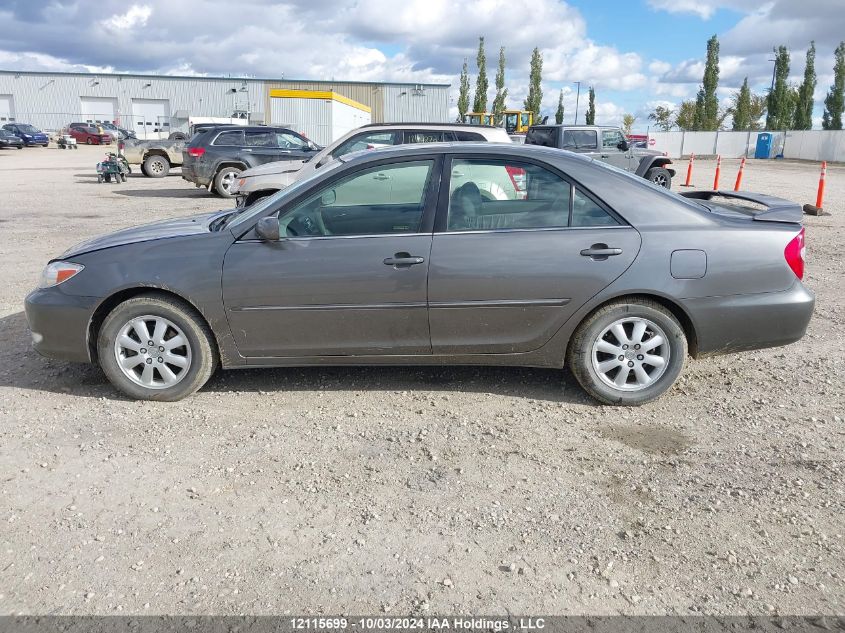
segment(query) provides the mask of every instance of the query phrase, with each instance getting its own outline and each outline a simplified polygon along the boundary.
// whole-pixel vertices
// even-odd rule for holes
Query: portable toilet
[[[773,134],[766,132],[758,133],[755,154],[755,158],[760,159],[766,159],[770,158],[773,141]]]

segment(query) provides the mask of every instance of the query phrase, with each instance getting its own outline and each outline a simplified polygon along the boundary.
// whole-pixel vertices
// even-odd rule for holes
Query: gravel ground
[[[6,276],[0,296],[0,614],[285,613],[812,614],[845,612],[843,441],[845,190],[845,166],[829,167],[827,197],[832,216],[806,218],[809,259],[807,282],[817,293],[817,310],[806,339],[789,347],[690,362],[677,387],[659,401],[635,410],[598,406],[562,371],[494,368],[312,368],[218,373],[198,395],[178,404],[134,402],[119,397],[96,368],[42,359],[31,350],[21,303],[47,260],[81,239],[132,224],[229,206],[173,175],[156,181],[135,175],[124,185],[97,184],[93,168],[102,151],[84,147],[74,152],[46,149],[0,152],[3,189],[0,208],[0,252]],[[818,165],[750,161],[743,186],[806,203],[814,201]],[[697,161],[694,182],[711,185],[714,162]],[[723,161],[723,185],[732,186],[738,161]]]

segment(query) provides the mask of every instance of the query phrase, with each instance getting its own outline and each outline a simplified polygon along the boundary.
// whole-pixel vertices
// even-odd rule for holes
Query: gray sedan
[[[199,389],[218,367],[393,364],[479,364],[569,368],[585,390],[602,403],[636,405],[655,399],[672,386],[682,371],[687,355],[701,356],[789,344],[803,337],[814,307],[814,296],[803,284],[804,234],[798,205],[763,195],[705,191],[679,196],[605,164],[559,150],[530,146],[464,143],[408,146],[347,155],[304,180],[249,207],[127,229],[78,245],[48,264],[39,288],[26,297],[26,312],[36,350],[49,357],[98,363],[116,388],[136,399],[179,400]]]

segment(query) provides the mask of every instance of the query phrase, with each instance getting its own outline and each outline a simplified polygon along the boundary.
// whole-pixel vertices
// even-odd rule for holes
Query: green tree
[[[797,130],[810,130],[812,127],[812,116],[814,103],[813,96],[817,83],[817,79],[814,65],[816,53],[815,45],[812,41],[806,53],[806,61],[803,81],[798,90],[798,95],[794,115],[794,121],[793,128]]]
[[[749,130],[751,125],[751,92],[748,85],[748,79],[746,76],[740,90],[733,94],[733,105],[731,109],[733,116],[733,124],[732,129],[735,131],[742,131]]]
[[[473,107],[473,112],[483,113],[487,111],[488,87],[488,81],[486,71],[486,58],[484,46],[484,37],[479,37],[479,46],[477,56],[477,62],[478,74],[476,80],[476,89]]]
[[[705,92],[703,86],[700,86],[699,90],[696,96],[695,107],[695,115],[694,130],[703,130],[705,123]]]
[[[506,102],[508,91],[505,85],[505,67],[506,63],[505,54],[505,48],[501,46],[499,56],[498,67],[495,79],[496,93],[493,103],[492,110],[494,117],[495,125],[501,125],[504,111],[506,107]]]
[[[631,134],[633,126],[636,120],[636,118],[633,114],[625,113],[622,118],[622,126],[623,132],[627,137]]]
[[[530,63],[529,91],[524,103],[524,109],[533,112],[534,122],[539,121],[542,98],[542,72],[543,60],[539,48],[534,47]]]
[[[557,124],[562,124],[564,120],[564,115],[563,90],[561,90],[559,95],[559,99],[557,109],[555,115],[555,120]]]
[[[843,111],[845,111],[845,41],[840,43],[835,52],[834,79],[834,83],[831,87],[824,101],[825,105],[822,124],[825,130],[839,130],[843,129]]]
[[[675,124],[680,130],[689,131],[695,129],[696,109],[696,102],[692,100],[686,100],[679,103],[677,114],[675,118]]]
[[[766,128],[770,130],[786,130],[792,127],[795,103],[792,92],[787,83],[790,67],[790,55],[788,49],[784,46],[779,46],[775,51],[775,77],[774,88],[768,95]]]
[[[468,73],[468,65],[466,57],[464,60],[459,83],[459,94],[457,103],[458,113],[458,122],[464,122],[464,117],[468,111],[470,98],[469,94],[470,90],[470,81]]]
[[[649,120],[653,121],[656,127],[662,131],[670,131],[674,125],[673,120],[673,110],[664,106],[658,106],[648,115]]]
[[[588,98],[588,106],[587,111],[585,117],[585,123],[588,125],[595,125],[595,117],[596,113],[595,104],[595,91],[592,85],[589,89]]]
[[[705,68],[702,85],[703,95],[700,130],[717,130],[719,126],[719,106],[717,94],[719,75],[719,42],[715,34],[707,41],[707,50]]]
[[[764,128],[760,120],[767,114],[767,98],[765,95],[753,94],[751,95],[750,124],[750,130],[760,130]]]

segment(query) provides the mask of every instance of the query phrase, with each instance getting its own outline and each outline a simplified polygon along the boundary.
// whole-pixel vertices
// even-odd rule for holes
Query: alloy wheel
[[[658,185],[662,187],[666,187],[667,185],[667,179],[665,175],[661,174],[659,174],[653,178],[653,182]]]
[[[660,327],[650,320],[638,317],[628,317],[618,320],[606,327],[597,338],[592,347],[591,358],[593,367],[600,380],[614,389],[625,391],[639,391],[654,384],[664,373],[669,365],[670,349],[668,337]]]
[[[149,389],[166,389],[179,383],[187,374],[191,366],[192,357],[190,344],[187,337],[175,323],[161,316],[143,315],[132,319],[120,329],[114,344],[114,352],[119,367],[124,375],[135,383]]]

